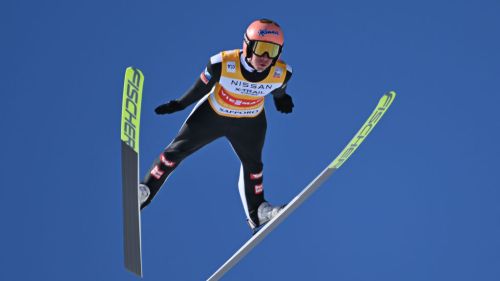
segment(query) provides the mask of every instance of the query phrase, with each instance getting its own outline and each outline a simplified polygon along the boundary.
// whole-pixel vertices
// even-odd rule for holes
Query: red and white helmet
[[[273,59],[273,66],[278,59],[281,53],[284,42],[284,35],[280,26],[274,21],[267,19],[261,19],[253,22],[249,25],[244,35],[243,50],[243,54],[246,58],[250,58],[254,54],[259,56],[267,54],[268,57]]]

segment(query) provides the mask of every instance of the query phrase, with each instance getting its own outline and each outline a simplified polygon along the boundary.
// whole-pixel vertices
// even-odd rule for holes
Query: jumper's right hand
[[[172,100],[167,103],[159,106],[155,109],[156,114],[162,115],[165,114],[170,114],[184,109],[186,107],[176,100]]]

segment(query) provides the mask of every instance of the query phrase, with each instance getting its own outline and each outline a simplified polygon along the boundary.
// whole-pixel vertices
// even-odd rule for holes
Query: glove
[[[285,93],[284,95],[279,97],[273,96],[275,105],[277,110],[283,113],[291,113],[294,106],[291,96]]]
[[[162,115],[163,114],[170,114],[184,109],[186,107],[176,100],[172,100],[167,103],[159,106],[155,109],[156,114]]]

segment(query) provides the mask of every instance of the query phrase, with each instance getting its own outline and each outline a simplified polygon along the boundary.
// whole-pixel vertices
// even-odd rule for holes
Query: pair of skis
[[[130,67],[126,69],[123,97],[122,122],[122,163],[124,234],[125,267],[142,278],[140,208],[138,195],[139,173],[138,159],[139,155],[139,140],[140,106],[142,98],[142,91],[144,76],[140,70]],[[343,165],[370,133],[395,99],[396,93],[392,91],[383,95],[375,109],[361,128],[347,145],[335,159],[307,186],[294,198],[287,205],[280,213],[264,226],[254,235],[229,259],[211,276],[206,281],[213,281],[218,280],[256,246],[273,230],[282,222],[313,193],[337,170]]]

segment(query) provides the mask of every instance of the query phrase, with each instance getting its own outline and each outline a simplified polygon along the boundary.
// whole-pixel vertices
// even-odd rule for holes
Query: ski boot
[[[147,185],[143,184],[139,184],[139,202],[141,206],[142,206],[144,202],[146,202],[150,195],[150,191]]]
[[[254,228],[253,229],[253,235],[254,235],[267,223],[280,213],[286,206],[286,203],[285,205],[277,206],[273,206],[269,203],[265,201],[259,205],[257,212],[258,217],[260,225],[258,227]]]

